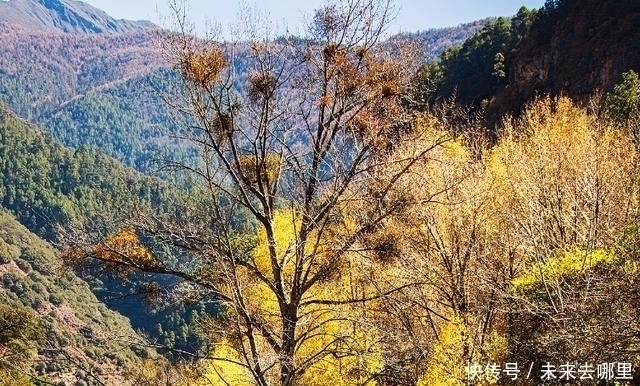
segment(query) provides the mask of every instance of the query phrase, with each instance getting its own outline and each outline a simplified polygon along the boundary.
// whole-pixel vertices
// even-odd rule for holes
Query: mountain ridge
[[[91,34],[110,33],[122,33],[157,28],[151,21],[118,20],[111,17],[107,13],[84,2],[73,0],[10,0],[8,1],[0,1],[0,22],[16,25],[29,29]]]

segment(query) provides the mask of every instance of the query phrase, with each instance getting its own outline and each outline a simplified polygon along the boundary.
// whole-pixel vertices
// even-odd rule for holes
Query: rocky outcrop
[[[520,45],[514,53],[509,70],[509,79],[508,86],[502,87],[497,93],[488,110],[489,118],[501,116],[505,112],[518,112],[522,105],[537,95],[567,95],[579,102],[586,102],[597,90],[608,92],[620,78],[620,74],[631,69],[640,71],[640,1],[563,0],[558,1],[556,7],[545,9],[532,28],[530,34]]]

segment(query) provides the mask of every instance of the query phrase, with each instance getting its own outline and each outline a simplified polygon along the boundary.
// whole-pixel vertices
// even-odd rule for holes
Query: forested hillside
[[[39,128],[27,123],[4,108],[0,114],[0,182],[0,205],[8,210],[23,224],[39,236],[50,242],[59,242],[62,233],[71,226],[96,234],[106,235],[118,224],[135,213],[141,214],[153,212],[160,214],[179,213],[187,195],[170,184],[143,175],[125,167],[102,153],[82,147],[74,151],[62,146]],[[119,281],[109,277],[90,281],[93,290],[101,301],[130,318],[134,327],[141,330],[169,348],[184,348],[197,349],[201,343],[192,327],[187,326],[187,321],[206,307],[197,303],[187,306],[176,304],[152,305],[147,303],[140,293],[149,281],[159,280],[167,284],[175,285],[175,281],[167,281],[152,275],[138,277],[131,276],[127,285],[123,287]],[[92,278],[96,271],[90,268],[83,271],[87,280]]]
[[[485,19],[450,27],[433,29],[410,33],[403,33],[392,36],[387,40],[391,43],[398,41],[407,40],[417,44],[422,47],[424,51],[422,55],[421,59],[425,61],[431,61],[436,59],[448,48],[454,47],[461,44],[491,20]]]
[[[126,318],[111,310],[97,300],[86,283],[67,270],[55,249],[22,226],[12,215],[2,210],[0,216],[0,330],[2,334],[0,338],[0,385],[22,385],[39,380],[57,384],[102,385],[99,381],[111,385],[132,385],[136,376],[136,368],[144,359],[153,356],[152,352],[140,348],[134,352],[135,344],[139,339]]]
[[[124,34],[110,34],[86,35],[34,30],[18,25],[2,23],[0,27],[0,36],[3,43],[0,49],[1,93],[7,104],[22,117],[41,123],[67,102],[90,91],[107,87],[150,72],[159,67],[163,63],[157,52],[155,40],[158,32],[150,31],[143,31]]]
[[[144,172],[157,172],[163,161],[193,159],[195,152],[174,137],[182,135],[177,128],[175,120],[163,99],[179,87],[177,74],[169,70],[160,39],[164,32],[145,30],[114,34],[74,34],[34,29],[25,21],[15,17],[12,24],[0,24],[0,96],[8,106],[20,116],[39,124],[64,145],[75,149],[83,145],[100,150],[126,164]],[[484,23],[476,22],[456,27],[432,30],[390,38],[392,42],[401,39],[416,43],[424,58],[435,56],[446,47],[460,43]],[[238,71],[242,72],[245,65],[238,59]],[[240,56],[248,47],[238,47]]]
[[[41,125],[66,146],[77,148],[83,145],[101,150],[130,166],[136,166],[140,170],[150,169],[152,158],[163,158],[157,150],[164,149],[168,156],[182,157],[182,152],[168,135],[176,130],[162,100],[162,93],[172,86],[171,72],[159,70],[165,63],[160,54],[156,31],[144,31],[121,34],[103,34],[83,35],[41,31],[8,24],[0,24],[0,38],[4,42],[0,48],[0,94],[5,103],[20,116]]]
[[[609,92],[614,84],[619,82],[622,73],[631,70],[640,71],[640,30],[636,27],[640,21],[640,3],[632,1],[626,2],[586,0],[560,0],[548,1],[540,16],[532,26],[530,37],[524,40],[514,53],[508,71],[509,76],[508,87],[501,88],[497,94],[495,103],[489,114],[499,115],[505,112],[517,110],[522,104],[534,96],[548,94],[555,95],[566,94],[585,106],[595,92]]]
[[[0,139],[0,167],[2,178],[2,188],[0,192],[0,201],[3,207],[14,213],[20,222],[39,235],[51,241],[56,240],[56,228],[64,224],[76,221],[103,231],[108,222],[116,221],[126,213],[130,213],[135,208],[143,209],[142,205],[153,206],[157,210],[162,210],[163,200],[169,201],[171,197],[169,186],[125,168],[114,160],[96,151],[83,147],[76,150],[65,148],[55,141],[51,135],[19,118],[4,107],[0,107]]]

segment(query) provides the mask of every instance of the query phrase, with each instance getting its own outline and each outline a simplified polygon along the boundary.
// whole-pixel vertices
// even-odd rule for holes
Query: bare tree
[[[397,189],[400,180],[410,174],[426,157],[447,140],[447,135],[429,137],[411,124],[411,118],[402,101],[416,67],[410,50],[380,48],[380,41],[394,13],[389,0],[351,0],[330,4],[314,13],[307,39],[266,39],[245,43],[224,44],[191,36],[185,28],[171,38],[175,67],[182,76],[184,101],[172,101],[192,124],[181,134],[200,149],[201,162],[193,165],[179,164],[172,165],[197,177],[201,188],[193,197],[193,208],[175,216],[139,216],[123,227],[123,232],[82,248],[74,247],[72,255],[98,259],[109,269],[127,272],[137,270],[172,275],[183,280],[183,293],[210,297],[220,304],[220,314],[202,322],[212,339],[212,347],[205,355],[212,364],[206,376],[225,384],[296,385],[339,378],[352,380],[354,384],[367,384],[385,369],[382,351],[386,336],[373,317],[377,302],[417,283],[388,280],[388,262],[375,258],[375,251],[364,243],[368,235],[385,226],[387,219],[406,209],[411,200]],[[167,245],[184,251],[179,259],[168,257],[152,246]],[[141,239],[154,241],[142,246]]]

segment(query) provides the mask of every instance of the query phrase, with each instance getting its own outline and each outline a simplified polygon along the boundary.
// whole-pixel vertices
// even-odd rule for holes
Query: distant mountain
[[[166,107],[158,95],[152,92],[149,82],[139,81],[167,64],[158,50],[157,31],[143,30],[119,34],[85,34],[38,30],[0,24],[0,99],[21,117],[45,126],[56,134],[66,145],[76,147],[82,144],[95,146],[102,140],[100,148],[133,166],[132,152],[140,147],[135,145],[117,146],[121,149],[131,147],[131,151],[112,151],[104,139],[108,136],[115,138],[138,136],[138,142],[154,141],[160,134],[148,133],[162,123],[168,123],[168,117],[157,118],[157,114],[166,113]],[[92,138],[79,133],[96,130]],[[114,111],[112,105],[117,110],[123,105],[125,111]],[[65,122],[69,114],[72,122]],[[86,141],[77,141],[83,135]],[[102,103],[107,98],[110,103]]]
[[[24,22],[20,26],[0,23],[0,99],[21,117],[41,125],[65,145],[74,148],[84,145],[98,148],[128,165],[146,172],[156,168],[151,166],[156,158],[184,159],[192,156],[192,151],[176,141],[176,125],[162,97],[176,90],[177,76],[170,69],[159,47],[163,32],[149,29],[118,33],[65,33],[60,30],[39,30],[31,28]],[[458,44],[485,24],[483,20],[450,28],[434,29],[411,34],[396,35],[388,40],[409,40],[422,48],[420,60],[434,58],[446,47]],[[45,7],[36,0],[12,0],[6,3],[0,1],[0,20],[9,18],[3,8],[15,9],[29,5],[42,12]],[[106,15],[82,3],[68,0],[40,0],[58,2],[59,4],[92,9],[95,14]]]
[[[462,44],[467,39],[482,28],[493,19],[488,18],[467,23],[452,27],[436,28],[410,33],[401,33],[393,36],[388,40],[392,42],[406,40],[417,42],[423,50],[424,55],[423,59],[426,61],[436,60],[442,53],[445,49]]]
[[[153,28],[154,24],[148,21],[117,20],[111,17],[105,12],[80,1],[68,0],[10,0],[8,1],[0,1],[0,22],[21,26],[28,29],[45,30],[54,30],[71,33],[121,33]]]

